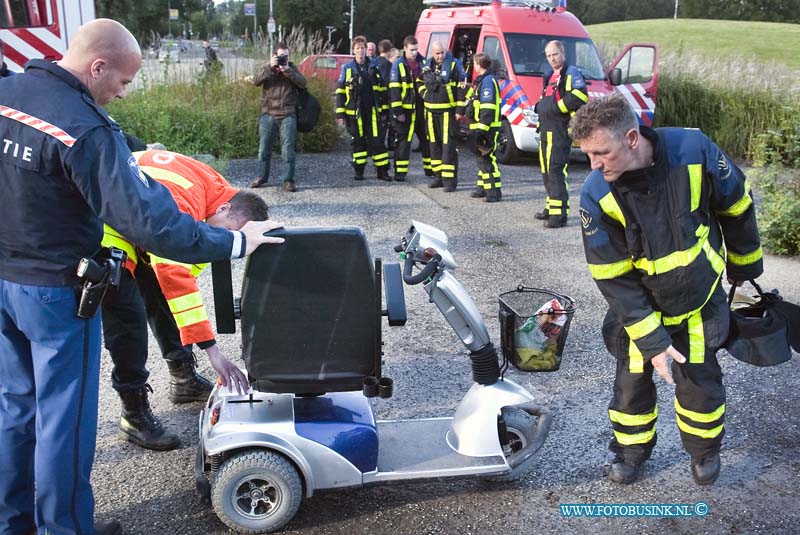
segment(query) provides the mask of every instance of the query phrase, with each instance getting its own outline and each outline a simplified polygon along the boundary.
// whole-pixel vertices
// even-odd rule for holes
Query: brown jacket
[[[270,115],[277,118],[287,117],[295,113],[295,106],[297,98],[298,88],[307,88],[307,80],[290,61],[289,68],[284,72],[273,70],[268,62],[262,65],[253,81],[254,85],[262,87],[261,113]]]

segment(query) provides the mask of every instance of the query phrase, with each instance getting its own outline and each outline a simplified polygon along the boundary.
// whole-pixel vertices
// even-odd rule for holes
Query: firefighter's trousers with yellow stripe
[[[722,373],[716,355],[730,323],[727,311],[716,303],[709,303],[702,310],[670,332],[673,346],[686,357],[687,362],[683,364],[672,362],[671,370],[675,384],[675,397],[669,404],[674,406],[676,421],[684,447],[692,458],[700,459],[719,452],[724,433],[725,391],[722,380]],[[609,406],[609,414],[614,434],[608,449],[631,463],[638,464],[649,458],[657,440],[656,425],[658,414],[656,391],[653,379],[654,369],[649,359],[645,360],[634,350],[622,358],[617,355],[617,366],[613,396]],[[608,317],[604,328],[604,337],[615,336],[625,338],[624,332],[610,333]]]
[[[373,107],[368,110],[362,110],[357,116],[348,116],[346,120],[346,127],[352,138],[351,144],[352,148],[352,164],[357,174],[362,175],[369,156],[371,157],[376,168],[389,168],[389,155],[384,143],[385,132],[377,112]]]
[[[478,176],[476,184],[477,188],[484,190],[485,193],[491,196],[496,196],[501,187],[501,175],[496,156],[497,142],[500,129],[492,128],[485,134],[491,141],[492,150],[488,153],[484,155],[479,155],[477,159],[477,172]]]
[[[432,171],[434,175],[444,181],[457,179],[457,140],[458,124],[455,118],[455,110],[441,111],[443,112],[427,110],[428,124],[428,138],[430,146]]]
[[[137,265],[134,279],[128,270],[123,269],[118,287],[108,291],[101,305],[103,336],[105,345],[110,354],[113,363],[112,374],[112,387],[118,391],[137,389],[144,386],[149,376],[146,366],[148,354],[148,334],[147,329],[149,324],[166,360],[182,361],[192,358],[191,347],[182,346],[179,330],[154,273],[151,267],[140,261]]]
[[[569,199],[567,185],[567,170],[572,142],[566,132],[566,126],[554,125],[556,128],[549,129],[542,126],[540,132],[539,155],[540,167],[547,196],[545,210],[550,216],[564,216],[569,214]]]
[[[394,155],[395,159],[395,172],[404,175],[408,172],[411,147],[413,137],[415,133],[419,141],[422,156],[423,168],[426,176],[433,176],[430,147],[426,131],[426,121],[424,109],[421,103],[413,113],[406,113],[404,122],[393,121],[394,128],[397,138]]]

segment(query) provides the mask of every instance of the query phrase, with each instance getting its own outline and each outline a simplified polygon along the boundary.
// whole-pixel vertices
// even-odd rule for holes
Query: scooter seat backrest
[[[241,324],[244,360],[254,388],[266,392],[307,394],[342,391],[361,390],[364,376],[380,377],[380,349],[381,294],[376,281],[375,265],[363,231],[356,227],[299,227],[285,229],[276,235],[286,238],[283,245],[259,247],[248,259],[243,281],[241,307]]]

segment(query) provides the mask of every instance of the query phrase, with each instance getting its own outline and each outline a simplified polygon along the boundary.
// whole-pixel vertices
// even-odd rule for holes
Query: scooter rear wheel
[[[509,452],[506,456],[510,455],[519,451],[528,446],[533,440],[533,432],[535,421],[535,417],[520,409],[508,407],[501,410],[506,427],[509,440]],[[535,459],[535,455],[513,468],[510,473],[504,475],[489,477],[491,481],[505,482],[518,480],[531,466]]]
[[[282,528],[294,517],[302,499],[302,484],[298,472],[288,460],[279,454],[265,450],[246,450],[227,459],[220,467],[212,483],[212,504],[217,515],[227,526],[239,533],[246,534],[268,533]]]

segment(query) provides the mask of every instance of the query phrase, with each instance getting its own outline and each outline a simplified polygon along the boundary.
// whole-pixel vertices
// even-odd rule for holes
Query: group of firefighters
[[[428,186],[454,192],[458,182],[458,160],[457,143],[460,122],[469,121],[470,143],[478,157],[477,182],[472,197],[495,203],[501,199],[501,174],[496,158],[501,122],[501,99],[499,86],[490,56],[484,53],[475,54],[467,67],[438,41],[431,42],[431,58],[420,55],[417,39],[413,35],[404,38],[402,55],[392,63],[387,80],[379,61],[369,58],[367,38],[356,36],[352,45],[353,60],[342,67],[336,90],[336,113],[339,124],[346,127],[352,138],[352,162],[355,180],[363,180],[368,158],[372,158],[379,179],[391,181],[389,155],[385,141],[387,129],[393,131],[396,140],[394,156],[395,166],[394,181],[404,181],[408,172],[411,143],[415,133],[419,141],[424,173],[432,179]],[[551,41],[545,51],[553,72],[545,82],[541,98],[535,107],[540,119],[540,164],[547,193],[545,209],[536,215],[549,229],[566,225],[569,208],[566,180],[571,143],[567,130],[569,121],[577,109],[587,102],[586,84],[578,68],[566,64],[564,45],[558,41]],[[468,83],[468,71],[472,71],[472,83]]]

